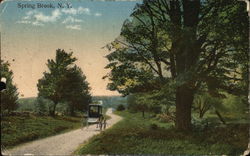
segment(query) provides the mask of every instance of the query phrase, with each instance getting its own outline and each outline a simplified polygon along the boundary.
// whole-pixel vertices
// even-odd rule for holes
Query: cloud
[[[26,12],[25,16],[23,17],[18,21],[15,23],[24,24],[30,24],[34,26],[43,26],[47,23],[51,22],[55,22],[62,17],[64,16],[62,15],[70,15],[60,22],[63,24],[67,24],[66,28],[68,29],[81,30],[81,26],[77,23],[80,23],[84,21],[82,20],[73,16],[82,14],[95,16],[98,17],[103,15],[97,11],[95,14],[91,14],[91,12],[89,8],[85,8],[80,6],[81,7],[76,8],[64,9],[60,9],[62,10],[57,9],[53,10],[50,14],[46,14],[40,11],[34,10],[33,10]]]
[[[59,9],[55,9],[57,10],[52,11],[50,15],[45,15],[44,13],[36,11],[37,10],[28,11],[24,17],[19,21],[15,22],[17,23],[24,24],[31,24],[35,26],[42,26],[45,24],[43,23],[52,22],[58,21],[56,20],[59,19],[62,13],[61,13]]]
[[[42,26],[45,25],[37,21],[33,22],[32,21],[32,25],[38,26]]]
[[[18,21],[15,23],[26,24],[33,23],[31,21],[23,20],[19,21]]]
[[[22,21],[18,21],[15,23],[24,24],[31,24],[35,26],[42,26],[45,25],[37,21],[31,22],[33,21],[24,20],[20,20]]]
[[[90,9],[88,8],[79,7],[78,10],[79,14],[86,14],[90,15]]]
[[[34,17],[36,20],[36,21],[45,22],[55,22],[56,20],[60,18],[61,14],[61,12],[57,9],[53,11],[51,15],[47,16],[48,15],[45,15],[41,12],[35,14]]]
[[[83,20],[75,18],[74,18],[71,16],[68,17],[64,20],[62,22],[63,24],[70,23],[79,23],[83,22]]]
[[[69,8],[71,9],[62,9],[62,12],[66,14],[71,14],[76,15],[77,14],[77,10],[73,8]]]
[[[89,8],[77,7],[79,8],[74,9],[76,8],[64,9],[62,9],[62,12],[66,14],[76,15],[79,14],[85,14],[90,15],[91,13],[90,14],[90,9]]]
[[[95,16],[100,17],[98,16],[102,16],[102,14],[100,13],[95,13]]]
[[[66,28],[69,29],[77,30],[81,30],[81,26],[79,25],[67,25]]]
[[[22,19],[27,20],[31,19],[33,15],[38,13],[38,11],[34,10],[30,11],[29,11],[25,14],[27,15],[22,18]]]

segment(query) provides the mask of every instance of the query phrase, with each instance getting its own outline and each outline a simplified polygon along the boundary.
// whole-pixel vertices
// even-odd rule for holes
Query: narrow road
[[[77,148],[81,143],[83,143],[93,136],[100,133],[100,130],[96,128],[96,125],[92,125],[87,128],[79,129],[75,130],[65,133],[54,136],[49,137],[35,141],[29,142],[6,151],[4,151],[3,155],[71,155]],[[113,114],[111,109],[108,109],[106,114],[112,118],[107,121],[107,128],[108,128],[122,119],[121,117],[114,114]]]

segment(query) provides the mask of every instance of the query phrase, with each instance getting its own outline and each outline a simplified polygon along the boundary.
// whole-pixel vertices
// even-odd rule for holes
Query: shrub
[[[10,70],[10,65],[7,60],[7,62],[6,62],[1,59],[0,74],[0,79],[5,78],[6,80],[6,89],[0,92],[1,98],[1,111],[7,111],[8,113],[12,111],[17,109],[18,108],[18,104],[17,102],[19,93],[18,93],[16,85],[14,85],[13,81],[13,77],[14,75],[12,70]]]
[[[158,129],[158,125],[157,125],[153,123],[154,124],[150,124],[150,129],[154,130]]]
[[[125,110],[125,106],[121,104],[119,106],[118,104],[117,111],[121,111]]]
[[[48,115],[49,110],[49,106],[52,105],[53,102],[49,100],[42,97],[38,97],[35,102],[35,112],[39,115]]]
[[[165,113],[161,114],[158,114],[156,117],[159,121],[164,122],[174,122],[175,121],[175,117],[174,114],[170,114]]]

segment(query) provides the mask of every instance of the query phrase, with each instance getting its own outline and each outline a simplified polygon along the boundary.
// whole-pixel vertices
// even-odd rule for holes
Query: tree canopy
[[[6,78],[6,89],[2,91],[1,90],[0,96],[1,94],[1,113],[7,112],[8,113],[12,111],[17,109],[18,108],[18,104],[17,102],[19,93],[18,92],[16,85],[13,84],[13,73],[11,69],[10,71],[10,65],[9,63],[2,60],[1,59],[0,74],[0,79],[5,78]]]
[[[120,36],[106,47],[110,50],[110,54],[106,56],[110,63],[105,67],[112,70],[107,76],[112,82],[107,86],[111,90],[116,90],[125,95],[133,93],[149,92],[153,90],[160,90],[164,85],[172,80],[176,85],[175,94],[176,98],[175,102],[176,106],[176,124],[179,129],[190,129],[191,125],[191,107],[195,93],[205,86],[207,92],[212,96],[219,97],[221,90],[234,94],[242,94],[246,95],[247,91],[248,33],[248,18],[244,4],[233,0],[197,0],[193,1],[189,0],[172,0],[168,1],[162,0],[144,0],[142,4],[137,4],[130,18],[125,21],[121,30]]]
[[[90,102],[91,98],[89,91],[90,90],[88,82],[86,82],[86,78],[81,69],[74,64],[77,59],[73,56],[73,52],[68,53],[60,49],[56,49],[56,55],[55,60],[51,59],[48,60],[47,66],[49,70],[48,72],[44,72],[44,76],[40,79],[39,78],[37,86],[39,92],[38,96],[40,96],[51,100],[54,104],[50,111],[50,115],[55,115],[56,105],[60,102],[67,102],[71,113],[73,115],[76,108],[83,110],[86,106]]]

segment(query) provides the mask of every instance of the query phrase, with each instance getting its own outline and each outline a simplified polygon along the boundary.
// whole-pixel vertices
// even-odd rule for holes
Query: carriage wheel
[[[87,130],[89,128],[89,124],[87,120],[86,119],[86,124]]]
[[[102,121],[99,121],[99,125],[101,131],[102,129]]]
[[[82,131],[83,129],[86,124],[85,125],[83,124],[87,121],[84,120],[84,117],[81,122],[81,126],[82,124],[81,129]]]
[[[106,129],[107,122],[106,124],[106,119],[105,118],[103,122],[104,126],[103,129]]]

